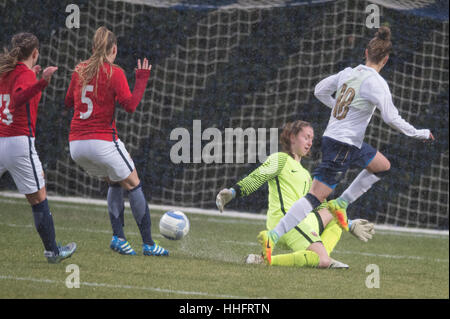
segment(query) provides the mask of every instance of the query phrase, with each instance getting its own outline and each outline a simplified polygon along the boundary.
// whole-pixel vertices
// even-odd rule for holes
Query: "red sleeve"
[[[116,95],[116,99],[123,108],[129,113],[133,113],[136,109],[144,94],[147,82],[150,75],[150,70],[136,70],[136,77],[135,86],[131,95],[127,80],[124,73],[121,69],[116,69],[114,73],[113,80],[113,87]]]
[[[66,108],[69,108],[74,107],[74,87],[76,84],[78,80],[77,72],[74,72],[72,75],[71,81],[65,98],[65,104]]]
[[[14,101],[14,107],[19,107],[24,104],[31,99],[45,88],[48,84],[47,80],[42,79],[36,82],[36,78],[33,72],[22,72],[16,79],[13,88],[12,100]]]
[[[23,90],[33,85],[37,82],[35,73],[33,71],[29,70],[30,71],[22,71],[19,73],[14,81],[13,89],[13,93],[17,92],[18,91]]]

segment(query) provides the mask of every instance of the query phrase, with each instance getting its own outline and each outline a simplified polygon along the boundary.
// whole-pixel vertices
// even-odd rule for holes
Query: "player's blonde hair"
[[[14,35],[11,40],[11,49],[4,48],[3,53],[0,53],[0,79],[15,68],[17,62],[25,60],[30,57],[34,49],[39,49],[39,41],[36,36],[30,33],[23,32]]]
[[[300,132],[301,132],[303,128],[308,127],[312,127],[310,123],[305,121],[299,120],[297,120],[293,122],[289,122],[284,125],[282,132],[280,136],[280,141],[281,147],[283,152],[288,153],[291,157],[295,158],[292,152],[291,147],[291,135],[295,135],[295,136]]]
[[[378,29],[378,30],[367,46],[368,55],[368,59],[373,63],[377,64],[381,62],[387,55],[389,55],[392,49],[391,35],[391,31],[389,27],[383,26]]]
[[[112,65],[108,60],[107,57],[112,52],[113,46],[117,44],[117,39],[114,33],[106,28],[107,27],[102,26],[97,29],[94,36],[93,40],[92,49],[93,52],[91,57],[87,60],[82,62],[77,66],[75,70],[78,74],[81,80],[82,87],[86,86],[94,77],[96,78],[95,93],[96,95],[97,89],[98,77],[102,67],[105,62]],[[109,79],[112,75],[112,69],[111,67],[108,74]]]

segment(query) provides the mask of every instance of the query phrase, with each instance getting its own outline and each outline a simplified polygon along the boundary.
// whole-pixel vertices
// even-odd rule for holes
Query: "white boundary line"
[[[245,212],[231,211],[226,211],[220,214],[218,210],[176,206],[149,204],[149,208],[157,210],[180,210],[187,213],[212,216],[221,217],[228,217],[248,219],[259,220],[265,220],[266,215]],[[375,225],[375,230],[382,230],[398,232],[415,233],[449,236],[449,230],[437,230],[418,228],[413,228],[401,227],[390,225]],[[68,197],[49,195],[48,198],[51,201],[71,203],[107,206],[106,200],[93,199],[76,197]],[[0,196],[10,198],[24,198],[24,195],[18,193],[1,191]],[[125,206],[129,208],[129,203],[125,201]]]
[[[130,289],[150,291],[154,292],[163,293],[185,295],[189,295],[204,296],[221,298],[242,299],[249,299],[249,297],[236,296],[230,295],[213,294],[202,292],[193,291],[173,290],[160,288],[150,287],[143,287],[127,285],[116,285],[103,283],[89,282],[80,282],[80,286],[99,287],[109,288],[124,289]],[[56,284],[65,284],[65,282],[48,279],[42,279],[27,277],[16,277],[12,276],[0,275],[0,280],[5,280],[26,281],[39,283]],[[265,300],[265,297],[261,298]]]
[[[333,253],[339,254],[356,255],[360,255],[365,256],[382,258],[395,259],[404,259],[425,260],[430,260],[436,262],[450,263],[448,259],[434,258],[427,257],[423,256],[401,255],[381,254],[362,252],[351,251],[345,250],[333,250],[332,254]]]

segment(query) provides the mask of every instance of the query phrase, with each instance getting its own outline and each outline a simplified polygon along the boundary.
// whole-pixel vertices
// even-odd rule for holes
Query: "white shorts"
[[[118,182],[124,180],[131,174],[135,167],[133,162],[123,143],[119,140],[115,141],[93,140],[77,140],[70,142],[70,152],[72,159],[86,171],[90,175],[103,179],[107,178],[114,182]]]
[[[21,194],[31,194],[35,193],[45,186],[44,174],[41,163],[35,148],[35,138],[26,136],[15,136],[13,137],[0,137],[0,177],[7,171],[10,173],[18,189]]]

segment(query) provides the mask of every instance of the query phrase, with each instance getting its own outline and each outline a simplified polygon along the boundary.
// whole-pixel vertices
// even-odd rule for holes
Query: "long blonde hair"
[[[14,35],[11,40],[11,51],[6,48],[3,49],[4,52],[0,54],[0,79],[15,68],[17,62],[25,60],[30,56],[35,48],[38,49],[39,47],[39,42],[36,36],[30,33],[23,32]]]
[[[117,44],[117,39],[114,33],[106,28],[107,27],[102,26],[97,29],[94,36],[92,48],[93,54],[88,60],[84,61],[77,66],[75,70],[78,74],[81,80],[82,87],[86,86],[95,76],[96,80],[95,90],[94,94],[97,95],[97,86],[99,74],[101,70],[104,63],[106,62],[112,65],[108,60],[107,57],[111,52],[113,48],[113,46]],[[112,75],[112,67],[107,77],[110,78]]]

